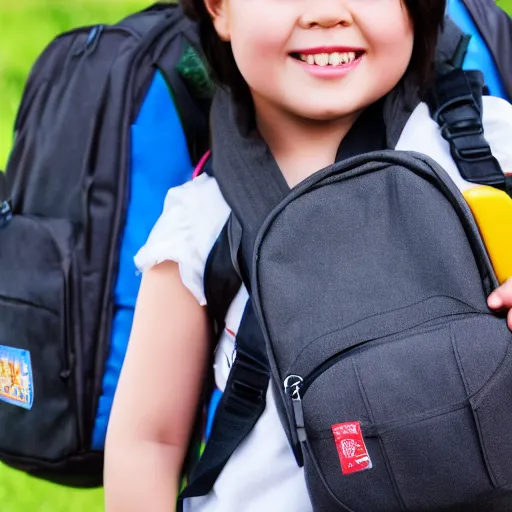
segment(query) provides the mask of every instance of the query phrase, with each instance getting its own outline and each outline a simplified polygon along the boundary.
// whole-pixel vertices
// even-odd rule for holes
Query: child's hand
[[[491,309],[498,310],[508,310],[508,326],[512,331],[512,278],[510,278],[501,286],[494,291],[488,298],[488,305]]]

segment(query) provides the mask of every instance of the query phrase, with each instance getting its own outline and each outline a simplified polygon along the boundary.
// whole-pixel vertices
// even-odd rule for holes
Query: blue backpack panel
[[[471,36],[463,68],[467,70],[481,70],[484,75],[486,84],[491,95],[498,96],[505,99],[509,99],[504,83],[492,54],[468,9],[462,0],[449,0],[448,5],[448,13],[451,19],[467,34]]]
[[[109,356],[106,362],[101,394],[99,400],[92,441],[92,448],[98,450],[104,449],[105,436],[113,399],[126,351],[133,320],[135,305],[141,279],[141,274],[135,271],[133,259],[139,248],[145,243],[153,226],[161,213],[166,193],[171,188],[182,184],[192,178],[193,167],[181,121],[168,85],[160,72],[156,72],[153,80],[136,121],[131,127],[131,165],[128,209],[126,215],[126,222],[122,236],[119,258],[119,272],[115,289],[115,313],[113,322]]]

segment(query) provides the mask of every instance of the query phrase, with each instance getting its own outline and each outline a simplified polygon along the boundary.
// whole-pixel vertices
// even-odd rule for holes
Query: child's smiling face
[[[331,120],[352,114],[366,107],[385,95],[400,81],[407,69],[412,55],[414,36],[412,22],[403,0],[205,0],[212,15],[215,27],[221,38],[230,42],[237,65],[252,93],[258,108],[267,105],[300,117],[313,120]]]

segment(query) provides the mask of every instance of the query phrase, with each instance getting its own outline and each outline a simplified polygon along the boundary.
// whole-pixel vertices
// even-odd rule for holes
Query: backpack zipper
[[[289,375],[284,382],[284,387],[286,395],[291,399],[295,422],[295,426],[299,443],[304,443],[307,439],[305,428],[303,408],[301,392],[304,382],[303,378],[297,375]]]
[[[336,353],[321,363],[315,368],[305,377],[293,374],[286,377],[283,384],[285,393],[291,400],[296,429],[298,438],[301,443],[307,441],[307,435],[305,429],[303,407],[302,401],[306,393],[311,385],[317,378],[328,370],[350,352],[358,349],[376,340],[373,338],[351,346],[341,351]],[[404,339],[408,335],[410,330],[415,330],[414,326],[412,329],[402,332],[397,336],[393,336],[387,343]],[[448,315],[450,318],[454,316],[467,318],[476,315],[485,314],[480,312],[473,313],[464,313],[453,315]]]

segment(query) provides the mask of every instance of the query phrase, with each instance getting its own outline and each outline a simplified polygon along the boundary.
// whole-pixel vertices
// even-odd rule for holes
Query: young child
[[[437,37],[445,12],[445,0],[187,0],[186,10],[200,20],[203,44],[217,80],[230,91],[230,101],[253,122],[251,136],[263,138],[290,188],[337,160],[387,147],[381,101],[394,90],[413,97],[426,86],[431,74]],[[214,178],[205,173],[193,181],[168,192],[162,216],[135,261],[144,272],[131,339],[113,409],[107,439],[105,478],[106,506],[108,512],[168,512],[174,510],[179,489],[180,476],[210,359],[215,347],[215,383],[222,390],[225,385],[234,355],[234,340],[249,293],[242,286],[228,312],[225,331],[217,347],[212,346],[203,282],[206,260],[230,213]],[[253,431],[233,454],[208,496],[187,500],[186,510],[201,512],[308,512],[312,510],[302,471],[297,464],[278,417],[272,389],[268,391],[266,409]],[[506,142],[512,132],[512,107],[503,101],[497,115],[500,163],[505,171],[512,172],[512,147]],[[495,310],[512,309],[512,280],[490,295],[488,305]],[[512,329],[512,310],[507,317]]]

